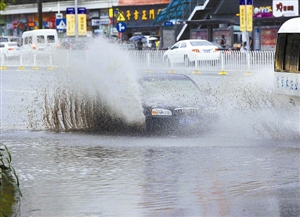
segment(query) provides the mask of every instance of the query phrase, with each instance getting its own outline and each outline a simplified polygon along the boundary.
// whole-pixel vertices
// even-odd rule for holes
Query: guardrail
[[[121,51],[131,59],[134,65],[139,69],[151,70],[160,69],[169,70],[190,69],[196,72],[207,71],[218,71],[224,74],[233,71],[250,72],[260,70],[266,67],[273,67],[274,61],[275,51],[251,51],[246,53],[242,53],[238,51],[221,51],[219,60],[213,61],[201,61],[201,55],[195,63],[185,67],[184,64],[174,64],[168,65],[166,61],[164,60],[163,55],[165,51],[159,50],[146,50],[138,51],[124,50],[126,51]],[[20,54],[20,57],[11,59],[5,59],[2,53],[0,60],[1,71],[9,68],[16,68],[20,70],[28,69],[29,70],[46,69],[53,69],[61,67],[67,67],[74,61],[82,61],[82,64],[93,64],[89,59],[90,54],[88,50],[59,50],[58,52],[52,53],[35,53],[28,55],[24,55]]]
[[[171,70],[174,70],[182,68],[189,68],[197,72],[198,71],[200,72],[204,70],[207,71],[219,71],[223,73],[233,71],[240,71],[244,72],[247,71],[252,72],[250,71],[260,70],[265,67],[273,67],[274,61],[275,51],[251,51],[246,53],[242,53],[239,51],[221,51],[220,55],[220,59],[215,61],[202,61],[200,55],[198,60],[193,64],[188,65],[190,66],[185,66],[184,63],[178,64],[173,64],[169,65],[163,58],[164,51],[153,51],[130,51],[128,52],[130,56],[135,63],[139,68],[147,68],[151,69],[160,68],[167,68]],[[205,53],[201,55],[205,56]]]

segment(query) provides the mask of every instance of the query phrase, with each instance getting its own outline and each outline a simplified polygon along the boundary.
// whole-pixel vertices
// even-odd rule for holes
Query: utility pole
[[[42,29],[43,28],[42,19],[42,0],[38,0],[38,29]]]
[[[78,9],[77,0],[75,0],[75,38],[76,42],[78,38]]]

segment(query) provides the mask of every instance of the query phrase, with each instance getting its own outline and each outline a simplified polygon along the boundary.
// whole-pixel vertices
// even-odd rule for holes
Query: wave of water
[[[141,72],[135,67],[134,62],[128,56],[125,51],[120,50],[115,44],[111,44],[104,40],[95,40],[86,53],[86,57],[81,53],[74,52],[74,56],[70,60],[71,64],[66,68],[59,69],[59,72],[54,81],[47,81],[56,83],[55,88],[44,91],[43,102],[43,119],[47,129],[58,131],[68,131],[81,130],[102,132],[107,131],[112,132],[116,131],[141,130],[144,126],[144,117],[136,78]],[[231,75],[214,78],[207,78],[199,77],[195,79],[200,86],[210,90],[220,114],[220,121],[214,124],[214,129],[212,133],[219,135],[231,135],[244,137],[300,140],[300,126],[299,107],[288,103],[286,96],[277,95],[273,91],[273,80],[272,69],[262,69],[262,72],[254,72],[253,76],[237,75]]]

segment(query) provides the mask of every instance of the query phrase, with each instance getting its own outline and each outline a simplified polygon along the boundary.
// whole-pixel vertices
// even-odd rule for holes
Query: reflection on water
[[[103,136],[80,134],[56,134],[41,132],[2,132],[3,143],[9,146],[13,156],[17,156],[13,161],[19,175],[23,195],[21,207],[22,216],[173,216],[293,216],[284,214],[291,212],[300,215],[300,205],[294,201],[300,197],[299,186],[299,156],[300,152],[296,142],[285,143],[285,147],[280,147],[281,142],[249,140],[228,142],[209,137],[203,138],[153,137],[109,136]]]

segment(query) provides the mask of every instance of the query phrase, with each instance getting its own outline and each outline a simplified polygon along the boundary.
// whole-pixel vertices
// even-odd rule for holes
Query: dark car
[[[209,103],[207,98],[211,94],[207,91],[201,90],[197,84],[188,76],[179,74],[149,74],[139,79],[139,83],[141,88],[141,93],[145,118],[145,123],[147,132],[152,132],[156,133],[165,132],[193,132],[196,130],[203,130],[203,128],[207,122],[214,121],[217,117],[216,107]]]

